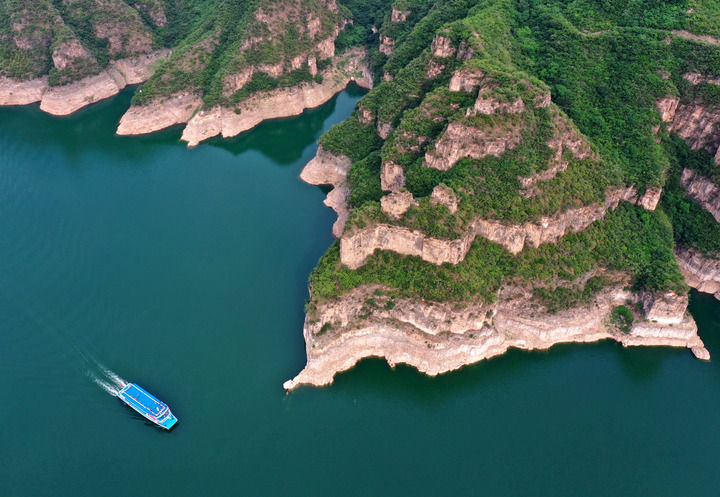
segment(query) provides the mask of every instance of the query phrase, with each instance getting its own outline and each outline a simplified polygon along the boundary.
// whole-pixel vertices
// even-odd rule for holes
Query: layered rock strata
[[[337,212],[338,217],[333,225],[332,232],[335,237],[341,236],[349,214],[347,203],[347,197],[349,193],[349,189],[345,181],[347,173],[351,166],[351,161],[348,157],[341,154],[334,154],[326,150],[320,145],[315,156],[302,170],[300,178],[307,183],[314,185],[330,185],[334,187],[328,194],[324,204]]]
[[[713,155],[717,153],[720,145],[720,107],[703,105],[694,103],[684,104],[676,97],[667,97],[656,102],[662,121],[666,123],[670,132],[675,132],[688,143],[693,150],[704,149]]]
[[[149,79],[158,63],[169,56],[170,50],[159,50],[154,52],[113,61],[108,67],[96,75],[87,77],[64,86],[49,86],[47,77],[26,81],[18,81],[7,78],[0,78],[0,105],[25,105],[40,101],[40,109],[54,115],[68,115],[90,104],[116,95],[128,85],[141,83]]]
[[[706,256],[694,249],[678,247],[675,252],[676,260],[687,284],[692,287],[701,292],[714,294],[715,298],[720,299],[720,259]]]
[[[612,307],[641,299],[617,286],[600,291],[591,305],[551,314],[538,309],[529,292],[518,288],[507,288],[501,291],[495,304],[468,304],[462,306],[405,299],[393,301],[394,306],[387,305],[388,297],[378,296],[379,286],[372,285],[359,288],[337,299],[321,303],[306,316],[304,328],[307,362],[305,368],[293,379],[285,382],[284,389],[291,390],[301,385],[323,386],[331,383],[337,373],[350,369],[364,357],[383,357],[391,367],[403,362],[430,376],[455,370],[463,366],[503,354],[510,348],[530,350],[545,350],[558,343],[571,342],[592,342],[608,339],[615,340],[625,346],[665,346],[690,348],[696,357],[708,360],[709,354],[698,334],[695,322],[685,311],[688,298],[662,296],[663,302],[655,312],[662,315],[665,322],[655,321],[639,315],[628,334],[619,330],[609,321]],[[366,307],[370,298],[376,307],[370,313]],[[652,298],[645,297],[652,310]]]
[[[384,224],[378,224],[357,230],[351,234],[343,236],[340,243],[340,258],[342,263],[352,269],[360,268],[375,250],[390,250],[400,254],[420,257],[424,260],[438,265],[445,263],[457,264],[464,259],[476,236],[481,236],[501,245],[515,255],[526,246],[536,246],[556,241],[566,233],[583,231],[592,223],[604,217],[607,210],[616,208],[620,201],[630,201],[634,203],[641,203],[633,186],[608,192],[604,202],[562,212],[554,216],[541,218],[538,222],[530,222],[519,224],[510,224],[499,221],[478,218],[472,222],[464,236],[453,240],[433,238],[421,232],[403,227]]]
[[[336,59],[334,65],[323,73],[322,83],[305,83],[295,87],[285,88],[256,94],[244,101],[236,108],[230,108],[218,106],[196,112],[202,103],[198,95],[192,102],[192,111],[188,111],[188,95],[176,96],[152,103],[146,106],[132,106],[123,117],[117,132],[122,135],[132,135],[149,133],[157,130],[162,124],[162,120],[148,121],[149,117],[159,111],[167,116],[165,127],[176,124],[187,123],[181,138],[192,147],[213,136],[221,135],[225,138],[235,136],[256,126],[264,120],[300,115],[304,110],[322,105],[347,86],[351,81],[361,86],[368,88],[372,86],[372,78],[365,62],[365,52],[354,50]]]
[[[716,221],[720,223],[720,187],[708,179],[703,177],[692,170],[685,168],[681,176],[681,184],[686,187],[689,196],[699,202],[702,207],[712,214]]]

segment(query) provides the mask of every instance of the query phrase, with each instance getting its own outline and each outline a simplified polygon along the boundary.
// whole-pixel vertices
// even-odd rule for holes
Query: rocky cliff
[[[536,247],[542,244],[555,242],[565,234],[584,230],[592,223],[603,218],[608,209],[614,209],[622,201],[629,201],[641,205],[656,206],[657,200],[651,202],[644,196],[638,198],[635,188],[629,187],[608,192],[604,202],[559,213],[552,217],[544,217],[537,221],[520,224],[511,224],[493,220],[476,219],[472,222],[468,231],[463,237],[452,240],[438,239],[404,227],[381,224],[370,226],[354,231],[343,236],[340,243],[340,256],[342,263],[353,269],[358,269],[375,250],[388,250],[401,254],[415,256],[438,265],[445,263],[456,264],[463,260],[476,236],[480,236],[499,244],[515,255],[528,246]]]
[[[687,168],[683,170],[681,178],[681,184],[686,187],[689,196],[698,201],[702,207],[712,214],[715,219],[720,223],[720,187],[708,179],[703,177],[699,174]]]
[[[678,264],[687,284],[699,291],[714,294],[715,297],[720,300],[720,258],[714,258],[706,256],[691,248],[682,248],[678,247],[675,253]]]
[[[340,154],[333,154],[327,151],[320,145],[315,156],[303,169],[299,177],[307,183],[315,185],[330,185],[334,188],[329,192],[324,204],[336,211],[338,217],[333,226],[332,231],[335,237],[341,237],[348,216],[347,197],[349,193],[349,189],[345,181],[348,172],[351,166],[350,158]]]
[[[324,303],[309,312],[304,325],[307,365],[294,379],[285,382],[284,389],[291,390],[303,385],[323,386],[331,383],[336,374],[351,368],[365,357],[382,357],[392,366],[401,363],[410,365],[424,373],[432,376],[505,353],[508,349],[543,350],[564,342],[592,342],[608,339],[615,340],[625,346],[665,346],[690,348],[696,357],[707,360],[709,355],[697,333],[697,328],[692,318],[686,314],[687,298],[669,294],[645,295],[642,311],[638,311],[629,332],[620,331],[613,323],[611,317],[613,308],[629,301],[643,302],[642,297],[623,290],[621,286],[605,289],[589,305],[554,314],[548,314],[537,307],[529,293],[521,288],[504,288],[495,304],[439,304],[413,300],[396,300],[382,295],[384,290],[375,285],[359,288],[337,300]]]
[[[127,86],[141,83],[149,79],[156,67],[169,57],[171,50],[164,49],[149,53],[112,61],[107,68],[92,76],[61,86],[49,86],[47,76],[25,81],[20,81],[9,78],[0,78],[0,105],[25,105],[39,101],[41,110],[54,115],[68,115],[90,104],[116,95]]]

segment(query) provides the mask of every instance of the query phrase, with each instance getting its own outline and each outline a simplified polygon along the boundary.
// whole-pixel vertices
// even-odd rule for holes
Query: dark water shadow
[[[316,142],[325,129],[325,122],[336,110],[339,95],[344,93],[353,99],[363,96],[368,91],[351,82],[344,91],[337,94],[324,104],[312,109],[306,109],[301,115],[285,118],[275,119],[263,122],[254,128],[233,138],[224,139],[220,137],[215,137],[207,141],[208,145],[218,147],[237,155],[253,150],[261,153],[279,165],[290,165],[300,159],[305,149]]]
[[[568,360],[574,355],[588,353],[609,355],[615,343],[604,341],[599,343],[585,344],[558,344],[545,351],[529,351],[512,348],[500,356],[480,361],[456,370],[433,377],[421,373],[411,366],[400,364],[391,369],[383,358],[370,358],[362,360],[352,369],[337,375],[333,384],[328,390],[356,394],[374,393],[390,398],[402,398],[429,405],[441,403],[473,390],[481,390],[502,385],[552,362]]]
[[[720,373],[720,361],[716,359],[720,356],[720,302],[713,295],[692,290],[690,294],[689,310],[698,325],[698,334],[703,341],[711,356],[710,365]]]
[[[291,165],[301,158],[304,150],[310,145],[316,142],[322,132],[325,121],[336,111],[337,95],[328,102],[317,108],[306,110],[300,115],[287,118],[269,120],[263,122],[254,128],[233,138],[226,139],[219,137],[215,137],[207,141],[207,145],[217,147],[228,151],[234,155],[238,155],[251,151],[259,152],[277,164],[282,165]]]
[[[117,96],[97,102],[68,116],[53,116],[41,111],[38,104],[24,106],[0,108],[0,134],[6,129],[21,130],[23,140],[42,149],[48,149],[72,159],[100,150],[115,160],[139,162],[146,157],[157,153],[158,146],[180,146],[181,126],[177,126],[146,135],[120,137],[115,134],[119,120],[129,107],[135,88],[126,88]]]

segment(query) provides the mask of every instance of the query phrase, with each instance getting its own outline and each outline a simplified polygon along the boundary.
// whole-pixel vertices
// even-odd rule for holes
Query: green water
[[[331,241],[332,212],[322,205],[323,191],[298,181],[300,167],[313,156],[318,135],[350,113],[360,94],[352,91],[301,117],[268,123],[235,140],[217,141],[188,151],[179,141],[179,129],[141,138],[115,138],[113,127],[129,103],[128,92],[64,120],[50,117],[33,108],[0,109],[0,393],[0,496],[451,495],[718,495],[720,491],[720,305],[707,295],[693,294],[691,308],[714,360],[703,364],[684,349],[625,349],[613,343],[559,346],[546,353],[512,353],[432,380],[402,366],[393,371],[379,360],[366,361],[325,389],[304,388],[287,397],[280,385],[304,366],[304,349],[301,332],[307,275]],[[87,373],[98,373],[97,361],[129,380],[138,382],[170,404],[181,423],[169,434],[151,427],[95,384]]]

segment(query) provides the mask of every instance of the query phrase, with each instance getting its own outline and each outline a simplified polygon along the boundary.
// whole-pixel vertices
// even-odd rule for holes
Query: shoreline
[[[149,53],[112,61],[108,66],[97,74],[66,85],[54,87],[49,85],[47,76],[25,81],[14,80],[9,78],[0,78],[0,106],[20,106],[40,102],[40,110],[55,116],[67,116],[87,106],[118,94],[129,85],[139,84],[150,78],[157,64],[171,55],[171,49],[161,49]]]

